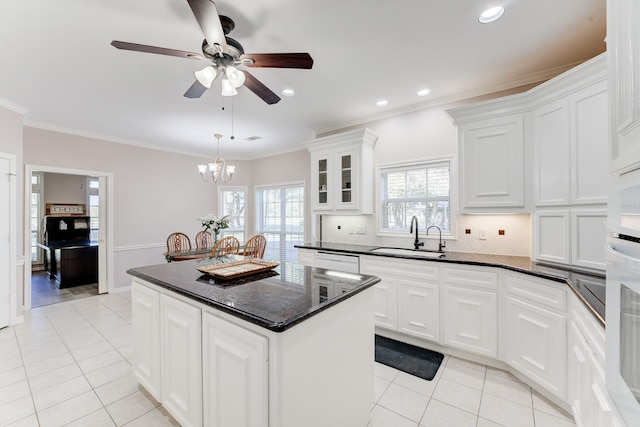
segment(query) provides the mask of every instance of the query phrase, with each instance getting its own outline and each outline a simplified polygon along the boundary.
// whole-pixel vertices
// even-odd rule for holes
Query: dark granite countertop
[[[445,251],[442,257],[436,258],[426,258],[418,256],[400,255],[393,255],[381,253],[370,252],[374,249],[388,246],[381,246],[320,242],[312,242],[294,246],[305,249],[322,250],[339,253],[390,257],[408,259],[417,259],[422,261],[451,263],[484,266],[498,267],[567,284],[583,302],[589,310],[604,327],[605,321],[605,285],[606,279],[604,273],[588,271],[555,265],[546,264],[533,261],[528,257],[483,254]]]
[[[227,280],[221,280],[200,272],[197,267],[214,265],[242,260],[242,256],[231,255],[215,258],[209,257],[200,259],[139,267],[129,269],[127,273],[133,276],[147,281],[265,328],[277,332],[281,332],[330,307],[368,288],[381,280],[373,276],[354,274],[347,274],[343,276],[327,275],[324,269],[307,267],[297,264],[282,264],[275,269],[242,278]]]

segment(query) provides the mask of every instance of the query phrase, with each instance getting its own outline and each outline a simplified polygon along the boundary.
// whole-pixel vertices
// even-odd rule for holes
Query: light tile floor
[[[26,314],[24,323],[0,330],[0,426],[155,426],[178,426],[176,422],[133,378],[131,371],[131,304],[129,292],[90,297],[37,308]],[[375,363],[375,394],[369,427],[463,427],[467,426],[488,427],[499,426],[566,427],[575,425],[571,417],[506,372],[447,356],[433,381],[425,381],[381,364]]]

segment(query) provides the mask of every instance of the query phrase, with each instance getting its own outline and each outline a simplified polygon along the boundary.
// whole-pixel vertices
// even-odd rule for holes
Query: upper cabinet
[[[459,151],[460,155],[461,205],[465,211],[480,208],[510,208],[521,209],[525,207],[524,137],[522,113],[462,124],[460,128]]]
[[[359,129],[351,131],[316,139],[305,143],[311,154],[311,202],[313,211],[324,213],[334,212],[344,214],[372,214],[374,210],[374,187],[373,148],[378,136],[368,129]]]
[[[525,136],[525,109],[526,97],[523,93],[460,107],[446,111],[458,126],[459,204],[461,213],[507,213],[527,211],[527,177],[529,173],[527,159],[527,148]]]
[[[640,20],[640,3],[636,0],[607,0],[607,23],[608,81],[610,109],[610,170],[615,173],[620,174],[640,167],[640,38],[638,34],[637,24]]]
[[[608,122],[606,73],[603,61],[586,68],[591,72],[585,86],[540,106],[533,111],[533,148],[534,206],[563,206],[607,203],[609,170],[606,160],[607,154]],[[555,90],[565,89],[560,87]]]

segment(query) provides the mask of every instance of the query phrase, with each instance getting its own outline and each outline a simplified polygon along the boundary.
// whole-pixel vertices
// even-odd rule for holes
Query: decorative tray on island
[[[215,265],[201,267],[197,267],[198,270],[208,275],[221,279],[233,279],[258,273],[270,270],[280,265],[278,262],[265,261],[265,260],[252,258],[239,261]]]

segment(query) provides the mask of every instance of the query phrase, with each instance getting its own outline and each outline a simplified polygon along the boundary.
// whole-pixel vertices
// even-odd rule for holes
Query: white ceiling
[[[229,35],[240,42],[248,53],[309,52],[315,61],[312,70],[252,69],[252,74],[277,93],[287,86],[296,89],[296,97],[283,97],[278,104],[268,105],[244,87],[236,98],[221,98],[219,80],[200,100],[182,97],[194,80],[194,72],[204,67],[208,62],[114,49],[109,43],[114,39],[200,53],[203,36],[186,0],[6,0],[0,6],[0,98],[27,109],[25,124],[62,130],[211,157],[215,151],[214,133],[222,133],[221,150],[224,157],[239,159],[257,158],[301,148],[299,143],[313,138],[315,134],[451,99],[459,99],[538,81],[604,51],[606,0],[401,0],[396,2],[373,0],[217,0],[218,13],[231,17],[237,25]],[[489,25],[478,24],[477,18],[482,9],[500,3],[507,9],[501,20]],[[427,86],[433,92],[426,98],[417,98],[414,92]],[[381,109],[374,104],[377,99],[388,98],[389,104]],[[232,117],[232,102],[235,141],[230,141]],[[253,136],[263,137],[252,142],[245,140]]]

